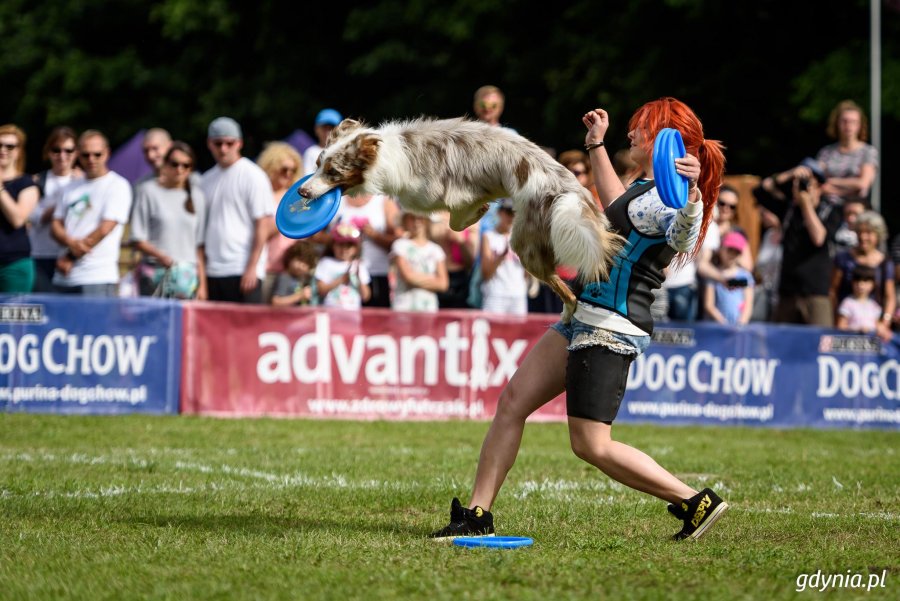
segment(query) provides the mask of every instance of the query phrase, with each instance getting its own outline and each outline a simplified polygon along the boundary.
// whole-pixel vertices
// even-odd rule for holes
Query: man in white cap
[[[207,145],[216,163],[202,178],[202,187],[208,201],[208,214],[205,241],[206,269],[209,300],[254,303],[262,303],[261,284],[265,276],[266,254],[266,242],[275,233],[271,185],[265,172],[252,161],[241,156],[243,142],[241,128],[235,120],[220,116],[211,122],[208,129]]]
[[[314,130],[318,143],[307,148],[303,155],[303,161],[304,175],[312,173],[316,170],[316,162],[326,143],[328,137],[331,132],[343,119],[340,113],[336,109],[327,108],[320,111],[316,117]]]

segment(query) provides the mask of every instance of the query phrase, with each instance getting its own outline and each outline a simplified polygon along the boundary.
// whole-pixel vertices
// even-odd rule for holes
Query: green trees
[[[377,0],[365,4],[339,0],[301,8],[286,0],[226,1],[160,0],[6,0],[0,4],[0,120],[22,124],[35,143],[29,145],[32,166],[36,165],[39,141],[51,126],[62,123],[105,130],[116,145],[142,127],[162,126],[193,143],[202,143],[206,123],[218,114],[229,114],[243,122],[250,151],[299,127],[310,130],[313,115],[325,105],[371,121],[422,115],[453,116],[471,112],[471,95],[478,86],[491,82],[506,91],[508,101],[504,121],[542,145],[563,149],[578,146],[583,138],[580,116],[588,107],[603,106],[613,114],[613,144],[623,143],[627,117],[641,102],[667,94],[683,98],[698,110],[711,137],[721,138],[729,148],[729,171],[764,173],[793,163],[825,143],[824,122],[832,105],[848,96],[868,106],[868,0],[825,0],[815,3],[816,19],[809,4],[767,0],[724,2],[712,0],[578,0],[557,5],[530,0]],[[883,11],[885,141],[900,131],[900,14],[889,1]]]

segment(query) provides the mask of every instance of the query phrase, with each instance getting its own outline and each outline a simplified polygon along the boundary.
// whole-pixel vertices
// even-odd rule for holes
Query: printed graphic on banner
[[[240,331],[234,329],[235,321],[226,308],[189,308],[185,392],[185,409],[204,413],[287,414],[339,418],[384,419],[483,419],[493,415],[499,394],[527,352],[551,321],[549,317],[492,319],[475,312],[443,312],[433,315],[400,313],[376,310],[357,312],[319,310],[254,313],[255,320],[242,320]],[[225,362],[232,382],[238,376],[245,391],[224,386],[230,381],[220,378],[203,378],[203,372]],[[223,348],[232,349],[227,358],[217,350]],[[257,344],[236,343],[235,337]]]
[[[72,296],[35,296],[20,304],[16,296],[0,312],[0,411],[76,413],[177,413],[180,377],[181,311],[179,304],[152,299],[88,299]]]
[[[654,332],[654,340],[647,352],[632,364],[627,390],[619,416],[620,421],[644,421],[686,424],[713,423],[749,425],[845,427],[849,426],[894,427],[900,424],[898,350],[896,343],[882,345],[876,337],[824,334],[821,329],[803,327],[752,325],[739,328],[727,328],[712,324],[695,324],[689,337],[682,328],[672,332],[663,326]]]
[[[490,419],[495,413],[500,392],[555,317],[551,315],[504,318],[477,312],[440,312],[436,314],[404,314],[385,310],[333,311],[310,309],[275,312],[264,308],[187,305],[183,411],[216,415],[286,415],[359,419]],[[700,323],[692,326],[658,327],[648,351],[631,364],[627,388],[617,421],[787,427],[900,427],[900,348],[896,343],[882,344],[876,339],[808,327],[753,324],[739,328]],[[538,419],[566,420],[565,399],[562,395],[543,406],[534,417]]]

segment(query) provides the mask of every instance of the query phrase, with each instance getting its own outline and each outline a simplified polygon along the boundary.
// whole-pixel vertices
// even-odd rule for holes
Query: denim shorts
[[[567,415],[588,420],[611,424],[616,417],[625,392],[631,362],[646,349],[650,341],[650,336],[635,336],[618,333],[588,325],[573,318],[570,324],[556,323],[551,327],[569,340],[566,374],[566,393]]]
[[[568,351],[572,351],[593,346],[601,346],[614,353],[628,355],[635,357],[643,353],[649,345],[651,339],[650,335],[638,336],[625,334],[608,330],[587,324],[578,320],[573,317],[568,325],[560,321],[550,326],[569,341]]]

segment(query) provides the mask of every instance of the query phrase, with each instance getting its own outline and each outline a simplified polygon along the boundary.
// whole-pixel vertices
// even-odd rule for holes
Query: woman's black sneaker
[[[686,515],[684,510],[681,505],[673,504],[668,504],[667,509],[670,514],[680,521],[684,521]]]
[[[451,504],[450,523],[442,529],[431,533],[429,537],[436,540],[449,539],[462,536],[494,536],[494,530],[492,513],[478,506],[473,509],[463,507],[458,498],[453,498]]]
[[[685,522],[682,530],[674,535],[674,540],[682,540],[687,538],[700,539],[705,533],[719,518],[727,510],[728,505],[709,488],[705,488],[700,493],[681,502],[681,516],[677,511],[678,507],[669,506],[669,512]]]

